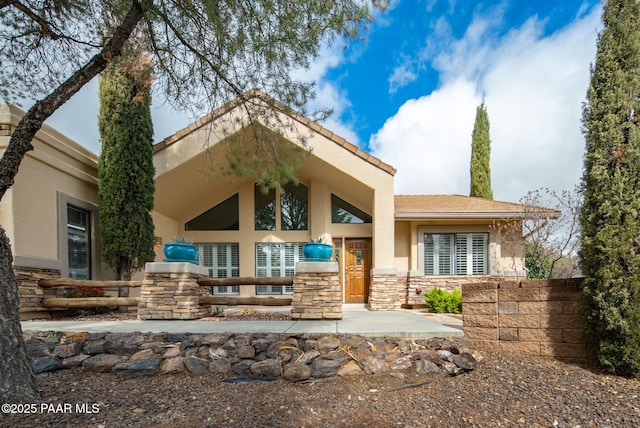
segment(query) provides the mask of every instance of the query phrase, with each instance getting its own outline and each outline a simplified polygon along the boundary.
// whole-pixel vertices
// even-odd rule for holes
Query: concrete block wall
[[[592,360],[592,349],[589,345],[584,328],[584,297],[580,279],[555,279],[549,280],[493,281],[489,282],[462,284],[464,333],[466,337],[473,339],[478,349],[514,352],[551,357],[563,360],[584,362]]]

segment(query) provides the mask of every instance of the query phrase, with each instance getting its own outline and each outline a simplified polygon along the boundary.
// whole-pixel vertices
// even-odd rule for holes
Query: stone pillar
[[[381,310],[385,311],[400,310],[403,302],[406,297],[406,290],[403,281],[398,281],[397,271],[394,269],[373,269],[371,276],[371,281],[368,306],[368,309],[374,311]]]
[[[293,283],[293,291],[291,317],[295,319],[342,319],[342,297],[339,278],[339,268],[337,262],[298,262],[296,266],[296,273]]]
[[[145,264],[145,274],[141,289],[138,307],[138,319],[142,320],[165,319],[176,319],[185,320],[200,319],[207,314],[206,307],[200,306],[199,299],[203,292],[197,281],[200,278],[208,276],[208,268],[189,263],[171,262],[155,262]]]
[[[51,309],[42,307],[42,301],[46,294],[54,298],[56,289],[42,289],[38,284],[40,279],[60,278],[60,270],[56,269],[14,266],[14,272],[18,286],[19,302],[19,311],[22,319],[26,319],[36,317],[49,317]]]

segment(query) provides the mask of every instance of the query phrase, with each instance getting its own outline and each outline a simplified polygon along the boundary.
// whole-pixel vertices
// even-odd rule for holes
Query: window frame
[[[98,207],[97,205],[61,192],[57,192],[57,209],[58,229],[57,233],[58,241],[58,258],[60,261],[60,274],[62,278],[69,278],[70,272],[68,250],[68,218],[67,207],[71,206],[89,213],[89,221],[90,279],[97,279],[101,278],[101,266],[99,250],[99,237],[98,233],[99,227]]]
[[[490,237],[488,232],[475,231],[471,232],[461,232],[426,230],[419,228],[419,256],[420,270],[424,276],[479,276],[488,275],[490,271],[489,260]],[[433,240],[433,251],[441,246],[447,251],[446,255],[439,251],[429,263],[428,256],[429,251],[426,240],[429,235]],[[478,240],[481,240],[482,257],[478,257],[479,253],[477,246]],[[445,238],[449,242],[444,242]],[[427,269],[429,264],[431,269]],[[480,269],[476,270],[479,265]]]
[[[202,258],[202,266],[207,268],[209,272],[208,276],[211,278],[222,278],[239,277],[240,267],[240,254],[239,243],[235,242],[225,242],[221,243],[213,242],[201,242],[194,244],[197,246]],[[240,285],[234,286],[211,286],[211,293],[214,295],[240,295]],[[219,255],[221,247],[225,250],[225,257],[227,260],[227,266],[220,266],[216,263],[220,260]],[[211,246],[211,256],[210,261],[205,255],[206,247]],[[219,276],[221,270],[225,270],[227,274],[231,273],[231,275]],[[234,263],[234,246],[236,253],[235,260],[238,263]],[[211,261],[210,265],[206,262]]]
[[[296,263],[304,259],[303,250],[305,242],[289,242],[273,243],[259,242],[255,244],[255,277],[293,277],[295,274],[295,269]],[[255,291],[256,295],[293,295],[293,285],[256,285]],[[272,274],[276,269],[281,274],[273,276]],[[264,264],[260,258],[260,254],[264,254]],[[287,249],[291,249],[291,253],[287,254]],[[264,251],[263,248],[269,248],[269,251]],[[274,255],[276,258],[276,264],[274,264]]]

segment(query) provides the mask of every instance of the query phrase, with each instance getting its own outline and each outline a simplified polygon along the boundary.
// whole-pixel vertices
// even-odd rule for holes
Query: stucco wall
[[[64,136],[45,124],[37,134],[33,142],[34,150],[28,152],[22,162],[11,191],[0,203],[0,222],[8,233],[14,254],[21,262],[31,267],[35,267],[37,261],[42,261],[48,268],[58,262],[60,270],[64,272],[63,254],[60,254],[60,230],[66,226],[60,217],[60,210],[67,207],[59,207],[61,200],[73,200],[86,206],[96,207],[98,186],[97,171],[98,156]],[[0,108],[0,154],[4,152],[12,132],[25,112],[15,107],[2,104]],[[95,278],[99,278],[104,274],[96,251],[94,255],[98,262],[93,266]]]

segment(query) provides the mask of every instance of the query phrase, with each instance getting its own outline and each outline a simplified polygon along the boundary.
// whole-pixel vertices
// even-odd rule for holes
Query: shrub
[[[76,288],[68,289],[64,295],[68,298],[76,298],[99,297],[108,297],[104,289],[97,287],[78,287]],[[81,308],[70,310],[70,316],[81,316],[105,313],[112,311],[113,309],[109,307],[91,307],[87,308]]]
[[[462,313],[462,298],[461,291],[457,289],[451,292],[446,291],[436,287],[424,294],[424,299],[430,311],[437,313],[453,313],[458,314]]]

